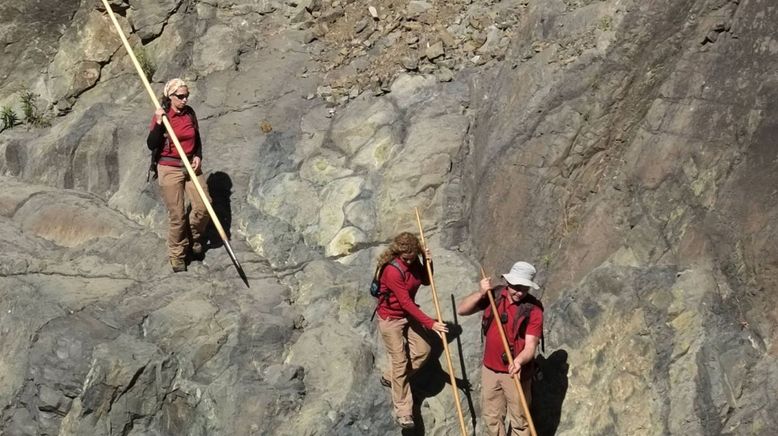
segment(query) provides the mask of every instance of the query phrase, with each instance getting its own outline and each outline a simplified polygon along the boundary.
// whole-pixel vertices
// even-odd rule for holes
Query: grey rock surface
[[[554,418],[545,429],[562,434],[580,434],[581,427],[594,434],[768,434],[774,423],[775,400],[767,400],[763,377],[775,372],[771,348],[776,336],[771,308],[777,300],[771,263],[776,251],[764,249],[763,241],[772,239],[770,219],[775,213],[774,200],[760,186],[772,186],[773,171],[766,170],[765,150],[774,127],[774,106],[764,98],[774,92],[774,61],[755,61],[768,17],[757,2],[660,2],[648,7],[607,2],[557,2],[531,3],[511,52],[535,54],[506,62],[475,99],[487,102],[477,117],[473,134],[475,154],[467,181],[471,210],[490,213],[466,213],[473,242],[488,264],[505,264],[514,258],[517,249],[542,263],[551,325],[546,336],[551,347],[566,351],[566,363],[552,362],[570,381],[549,383],[566,394],[559,419]],[[700,38],[719,28],[717,39]]]
[[[147,153],[144,141],[153,110],[101,6],[90,2],[10,1],[0,4],[0,102],[21,116],[20,89],[28,89],[49,126],[24,122],[0,133],[0,435],[129,435],[355,435],[396,433],[389,396],[377,381],[386,359],[370,315],[376,302],[367,292],[376,257],[397,231],[416,231],[414,208],[418,208],[435,263],[437,288],[443,319],[454,320],[453,302],[475,290],[481,264],[495,278],[519,258],[537,265],[546,312],[545,346],[533,394],[533,415],[539,434],[768,435],[776,425],[776,286],[774,141],[777,136],[775,10],[767,2],[714,0],[639,2],[553,0],[348,2],[221,0],[203,2],[116,0],[110,2],[134,47],[146,55],[157,94],[167,79],[178,75],[188,80],[205,142],[204,163],[213,205],[251,282],[245,289],[213,231],[205,259],[182,274],[171,274],[165,258],[166,215],[155,183],[146,183]],[[434,357],[415,382],[417,434],[456,435],[458,426],[442,347],[435,341]],[[473,386],[460,391],[468,425],[480,433],[480,321],[466,316],[450,337],[456,376]],[[436,313],[430,291],[422,287],[417,301],[427,314]]]

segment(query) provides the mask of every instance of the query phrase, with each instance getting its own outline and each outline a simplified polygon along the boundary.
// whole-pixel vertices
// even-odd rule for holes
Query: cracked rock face
[[[775,61],[759,61],[766,40],[765,24],[775,16],[756,3],[732,1],[661,2],[649,7],[612,2],[564,2],[531,4],[524,38],[513,41],[514,53],[526,55],[504,65],[480,98],[487,102],[475,122],[475,154],[470,181],[474,210],[487,210],[491,213],[469,215],[471,235],[490,265],[510,261],[518,247],[527,248],[535,259],[543,259],[550,317],[548,340],[567,352],[569,383],[557,432],[573,434],[585,427],[594,434],[758,434],[776,423],[770,412],[777,409],[764,384],[774,373],[775,311],[775,251],[764,246],[774,235],[775,203],[765,187],[774,185],[774,163],[766,164],[775,128]],[[501,177],[509,172],[514,183],[506,184]]]
[[[6,2],[0,5],[0,38],[9,61],[0,63],[0,105],[12,108],[21,119],[0,134],[0,433],[12,435],[216,435],[359,435],[396,433],[388,392],[377,382],[386,359],[370,316],[376,302],[367,292],[376,257],[397,231],[417,231],[413,209],[418,207],[435,262],[435,278],[443,319],[455,320],[452,302],[475,290],[481,264],[495,278],[521,258],[537,265],[546,315],[545,343],[534,388],[533,415],[539,434],[768,434],[776,425],[776,284],[774,147],[778,93],[773,27],[776,11],[763,2],[712,0],[646,2],[586,1],[386,1],[111,1],[133,46],[146,57],[156,93],[171,76],[187,79],[204,138],[204,166],[214,207],[252,284],[245,289],[213,231],[205,259],[174,275],[165,260],[166,215],[155,183],[146,183],[146,133],[153,110],[102,8],[88,2]],[[449,435],[459,428],[441,346],[415,383],[418,434]],[[456,375],[473,386],[461,396],[468,423],[481,432],[480,413],[480,321],[466,316],[450,339]],[[33,91],[50,127],[24,125],[19,88]],[[426,313],[435,314],[431,293],[424,287],[416,299]]]
[[[14,261],[3,262],[2,288],[4,292],[1,327],[5,352],[2,359],[4,428],[12,434],[142,434],[159,431],[168,434],[207,434],[237,432],[259,421],[262,429],[273,429],[286,412],[275,410],[282,399],[287,411],[302,400],[304,371],[298,366],[282,362],[282,348],[295,334],[286,290],[277,284],[266,264],[246,263],[246,271],[262,293],[233,293],[236,283],[230,278],[210,282],[196,277],[171,276],[163,262],[149,260],[142,253],[163,251],[160,240],[89,195],[18,184],[12,180],[2,179],[16,194],[3,196],[4,254]],[[228,403],[234,415],[214,420],[203,418]],[[65,220],[74,208],[85,214],[80,226]],[[220,276],[228,266],[213,259],[207,269]],[[55,228],[35,225],[44,221],[59,225]],[[64,229],[79,230],[78,237]]]

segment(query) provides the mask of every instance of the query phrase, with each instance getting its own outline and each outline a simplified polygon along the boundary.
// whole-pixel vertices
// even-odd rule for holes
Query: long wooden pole
[[[513,365],[514,360],[512,355],[502,323],[499,318],[498,309],[491,291],[490,289],[487,293],[492,311],[492,316],[495,321],[494,324],[498,325],[498,330],[505,353],[508,359],[509,365]],[[532,436],[537,436],[533,420],[532,419],[527,401],[520,383],[520,379],[518,374],[514,374],[512,378],[520,399],[520,402],[529,426],[530,431]],[[481,271],[482,278],[486,278],[486,275],[482,266]]]
[[[243,282],[249,287],[248,280],[229,243],[227,235],[213,209],[208,198],[199,182],[197,177],[187,158],[185,153],[167,118],[163,116],[162,120],[167,132],[173,143],[185,167],[187,172],[208,212],[213,223],[222,240],[227,251]],[[137,59],[112,10],[107,0],[101,0],[138,74],[156,109],[160,109],[161,106]]]
[[[440,333],[446,358],[447,365],[454,396],[455,404],[458,416],[461,432],[463,436],[467,436],[467,432],[465,424],[464,417],[460,402],[453,365],[448,345],[447,337],[445,333]],[[440,308],[438,300],[429,258],[425,256],[426,262],[425,262],[428,275],[437,317],[439,322],[443,322],[442,314]],[[418,208],[415,208],[416,217],[419,229],[422,246],[426,250],[427,246],[425,241]]]

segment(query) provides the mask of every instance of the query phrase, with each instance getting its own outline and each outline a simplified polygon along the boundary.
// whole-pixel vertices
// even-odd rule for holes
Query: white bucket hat
[[[510,285],[521,285],[530,287],[537,290],[541,287],[532,281],[536,273],[535,267],[527,262],[519,261],[513,265],[509,273],[501,275]]]

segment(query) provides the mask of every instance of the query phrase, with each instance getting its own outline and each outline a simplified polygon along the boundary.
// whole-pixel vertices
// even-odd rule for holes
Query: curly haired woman
[[[377,310],[378,318],[378,326],[390,363],[390,368],[381,379],[382,384],[391,388],[393,405],[398,424],[404,428],[412,428],[414,424],[412,413],[413,402],[408,378],[422,367],[427,359],[431,349],[427,332],[431,330],[439,334],[448,332],[446,325],[433,319],[424,313],[415,302],[415,297],[420,285],[430,285],[430,279],[419,255],[425,260],[432,257],[428,248],[424,252],[417,237],[411,233],[403,232],[396,236],[390,245],[378,258],[380,277],[380,296]]]

